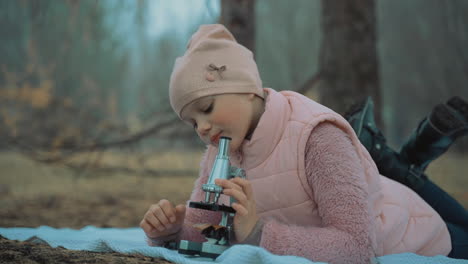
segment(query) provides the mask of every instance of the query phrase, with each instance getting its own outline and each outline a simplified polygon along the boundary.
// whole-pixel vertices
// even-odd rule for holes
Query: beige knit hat
[[[193,101],[201,97],[220,94],[231,93],[252,93],[264,98],[262,83],[251,51],[236,42],[235,38],[223,25],[217,24],[210,25],[202,25],[189,41],[185,54],[181,57],[177,58],[171,75],[169,91],[170,101],[172,108],[179,116],[183,108]]]

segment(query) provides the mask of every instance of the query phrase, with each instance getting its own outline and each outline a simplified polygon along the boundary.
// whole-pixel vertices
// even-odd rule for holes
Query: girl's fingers
[[[162,222],[165,221],[161,218],[168,219],[166,218],[165,218],[163,213],[162,213],[161,210],[154,212],[153,213],[148,215],[147,219],[149,223],[153,224],[153,226],[161,232],[169,228],[167,220],[166,221],[166,223]]]
[[[165,231],[164,227],[160,224],[151,223],[149,219],[145,218],[145,220],[144,218],[140,224],[140,227],[144,230],[148,237],[153,238],[164,235],[164,231]]]
[[[247,205],[248,201],[247,196],[241,191],[234,189],[224,189],[223,192],[223,194],[230,196],[237,200],[238,202],[239,203],[243,205]]]
[[[231,181],[233,180],[217,179],[216,178],[215,183],[218,185],[224,188],[225,189],[229,188],[232,189],[236,189],[240,191],[242,190],[242,187],[239,185],[233,182]]]
[[[163,231],[164,229],[164,227],[161,223],[156,217],[153,212],[149,211],[150,212],[147,212],[143,220],[144,220],[155,230]]]
[[[151,219],[152,222],[155,217],[161,225],[160,225],[163,229],[167,228],[171,228],[172,226],[169,219],[164,211],[160,206],[161,205],[158,204],[154,205],[150,210],[150,215],[149,213],[147,219]],[[171,209],[167,209],[165,210],[169,210]],[[158,230],[160,230],[159,227]]]
[[[152,214],[158,219],[161,224],[161,228],[162,226],[163,230],[165,229],[170,229],[172,226],[169,219],[166,216],[162,210],[158,210]]]
[[[176,220],[176,211],[172,205],[168,200],[162,199],[158,204],[164,213],[165,219],[160,219],[165,225],[170,223],[174,223]],[[167,218],[167,224],[165,221]]]
[[[236,177],[230,180],[218,179],[214,182],[223,188],[223,194],[227,195],[235,199],[237,201],[231,205],[238,215],[242,216],[246,216],[249,212],[247,208],[251,208],[252,207],[251,203],[255,203],[253,200],[253,192],[252,187],[249,181],[241,178]]]
[[[183,221],[185,217],[186,207],[184,204],[180,204],[175,207],[176,222],[183,222]]]
[[[248,210],[245,207],[238,203],[234,203],[233,202],[232,207],[236,212],[238,214],[242,216],[246,216],[248,214]]]
[[[248,180],[237,177],[235,179],[234,177],[231,181],[241,187],[244,192],[247,196],[248,197],[253,197],[253,192],[251,184]]]
[[[144,231],[149,238],[154,238],[165,236],[179,231],[175,229],[180,229],[185,217],[185,205],[178,205],[175,209],[169,201],[165,200],[161,200],[156,204],[151,205],[149,209],[144,216],[142,221],[140,222],[140,226]]]
[[[250,181],[247,180],[239,177],[236,177],[230,180],[218,179],[214,182],[224,188],[229,188],[236,189],[240,191],[243,191],[248,197],[252,197],[253,196],[253,192],[252,187]]]
[[[146,219],[144,219],[140,222],[140,226],[149,237],[150,235],[150,237],[154,235],[154,231],[155,229],[151,224],[146,221]]]

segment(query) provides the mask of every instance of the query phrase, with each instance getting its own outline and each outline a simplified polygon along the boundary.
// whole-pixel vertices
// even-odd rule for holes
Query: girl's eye
[[[193,128],[196,129],[197,129],[197,123],[195,121],[193,124]]]
[[[202,112],[205,113],[211,113],[211,112],[213,109],[213,103],[212,103],[207,107],[209,108],[207,108]]]

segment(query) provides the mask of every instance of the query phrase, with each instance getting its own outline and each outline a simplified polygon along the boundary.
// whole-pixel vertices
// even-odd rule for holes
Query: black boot
[[[387,146],[386,141],[383,135],[377,127],[375,123],[373,109],[373,101],[369,96],[366,101],[352,107],[344,116],[352,126],[361,142],[368,151],[379,169],[379,173],[385,176],[401,183],[409,187],[414,190],[421,188],[424,184],[427,178],[419,169],[411,165],[411,163],[394,150]]]
[[[459,97],[453,97],[445,104],[440,104],[436,105],[428,117],[421,121],[406,143],[402,147],[400,153],[403,159],[408,160],[415,167],[422,171],[426,169],[430,162],[434,160],[447,151],[449,148],[458,137],[468,134],[468,104]]]
[[[344,116],[352,126],[359,138],[361,142],[369,152],[376,164],[381,174],[385,176],[401,183],[412,189],[436,211],[447,222],[468,228],[468,214],[464,207],[451,196],[430,180],[419,167],[412,165],[410,161],[386,145],[385,138],[375,125],[373,111],[373,103],[370,97],[364,102],[353,107]],[[449,105],[458,105],[455,109],[463,109],[459,106],[467,107],[468,105],[460,103],[458,99],[449,101]],[[467,117],[468,108],[465,108],[465,117]]]

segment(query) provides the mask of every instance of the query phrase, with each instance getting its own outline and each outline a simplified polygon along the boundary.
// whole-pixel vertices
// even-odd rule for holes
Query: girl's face
[[[206,144],[217,146],[221,136],[231,137],[230,148],[232,152],[236,151],[241,145],[244,139],[249,138],[256,127],[264,108],[263,99],[253,94],[222,94],[203,97],[192,102],[182,109],[181,114],[181,118],[187,123],[193,126],[201,140]]]

